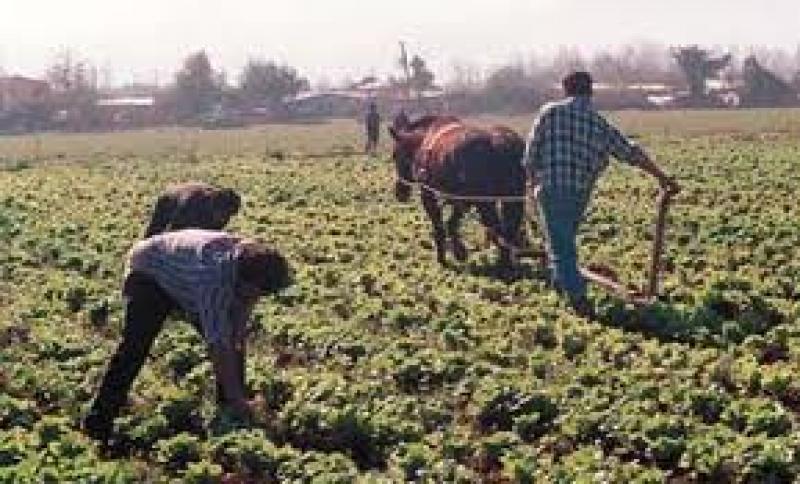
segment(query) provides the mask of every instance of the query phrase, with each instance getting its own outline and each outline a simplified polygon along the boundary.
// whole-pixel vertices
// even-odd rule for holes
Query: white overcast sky
[[[291,63],[313,79],[337,79],[369,73],[384,74],[392,70],[399,39],[407,41],[411,50],[422,54],[435,69],[443,70],[454,63],[467,61],[484,66],[516,59],[564,45],[589,49],[645,40],[667,44],[694,43],[701,44],[782,47],[794,51],[800,42],[800,0],[371,0],[138,0],[130,3],[117,0],[0,0],[0,66],[7,72],[39,76],[60,49],[69,48],[98,65],[114,70],[113,82],[151,81],[157,73],[162,82],[168,79],[184,56],[205,47],[216,66],[226,69],[231,79],[249,56],[261,56]]]

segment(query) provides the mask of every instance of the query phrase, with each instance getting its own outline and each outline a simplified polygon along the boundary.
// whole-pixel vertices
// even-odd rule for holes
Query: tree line
[[[704,48],[697,46],[667,47],[649,42],[587,52],[565,46],[550,54],[535,55],[486,68],[465,62],[452,64],[448,72],[434,72],[419,54],[409,55],[402,43],[396,71],[382,79],[368,75],[357,81],[344,81],[334,87],[357,88],[371,82],[396,87],[412,98],[434,88],[444,92],[451,110],[464,113],[485,112],[529,112],[552,96],[565,72],[578,69],[590,71],[598,82],[620,90],[633,85],[660,84],[686,90],[693,105],[709,105],[705,79],[715,77],[740,86],[741,93],[755,105],[796,103],[796,94],[800,89],[800,45],[795,52],[779,49],[730,47],[726,48]],[[148,92],[157,96],[160,108],[172,122],[192,122],[221,107],[257,106],[276,115],[285,109],[285,101],[312,89],[311,81],[292,65],[264,58],[251,58],[233,80],[215,66],[206,51],[201,50],[187,56],[165,86],[128,86],[115,92]],[[60,54],[46,70],[46,79],[52,89],[46,106],[26,106],[25,116],[45,118],[54,112],[66,113],[91,125],[96,101],[105,94],[99,86],[100,70],[90,62],[67,51]],[[620,97],[618,107],[625,107],[634,101]]]
[[[549,54],[531,55],[524,59],[485,69],[466,63],[457,63],[452,66],[448,90],[457,101],[461,101],[465,110],[496,112],[530,111],[530,106],[540,105],[557,93],[560,80],[567,71],[586,70],[614,96],[606,100],[614,107],[640,107],[631,104],[637,100],[625,95],[625,89],[639,85],[645,93],[648,87],[661,86],[684,92],[686,106],[714,106],[714,100],[710,98],[708,79],[715,79],[738,91],[742,98],[742,105],[776,105],[797,104],[797,95],[800,91],[800,44],[795,52],[777,48],[745,48],[736,46],[708,48],[692,45],[670,47],[653,43],[639,43],[587,53],[578,49],[565,47]]]

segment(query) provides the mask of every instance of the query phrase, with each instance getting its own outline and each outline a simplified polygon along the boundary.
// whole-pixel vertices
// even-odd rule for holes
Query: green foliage
[[[522,439],[533,439],[547,432],[558,413],[558,407],[548,396],[539,392],[528,392],[522,389],[504,385],[496,382],[491,382],[485,387],[481,388],[475,396],[476,410],[476,424],[482,431],[504,431],[515,430]]]
[[[25,427],[29,428],[37,418],[37,416],[34,405],[30,402],[14,398],[9,395],[0,394],[0,429],[7,429],[15,427]]]
[[[194,463],[189,463],[185,472],[182,477],[182,480],[188,484],[216,484],[221,483],[224,475],[222,467],[216,464],[210,463],[206,461]]]
[[[89,136],[44,135],[42,151],[48,162],[0,175],[0,482],[429,482],[792,482],[798,475],[799,350],[800,205],[795,204],[798,118],[783,112],[761,112],[629,113],[614,115],[640,130],[641,141],[685,186],[670,212],[661,300],[639,311],[592,287],[589,295],[600,317],[594,322],[575,316],[547,286],[544,269],[536,259],[524,259],[517,275],[504,281],[491,276],[494,253],[473,217],[464,218],[464,241],[471,250],[469,262],[443,269],[434,259],[428,222],[419,206],[393,202],[393,165],[340,153],[360,143],[354,123],[213,132],[170,131]],[[190,178],[237,188],[244,200],[242,213],[232,220],[231,230],[271,242],[287,255],[296,270],[297,287],[258,304],[248,336],[248,392],[256,402],[253,418],[246,422],[216,408],[214,378],[202,339],[176,316],[167,320],[115,425],[112,446],[104,449],[77,430],[121,335],[124,304],[119,293],[125,253],[139,236],[155,197],[165,184]],[[641,285],[649,250],[653,185],[627,169],[612,167],[600,184],[581,231],[581,261],[610,265],[628,284]],[[0,151],[15,159],[28,159],[29,139],[2,138]],[[534,225],[529,231],[533,247],[541,246],[541,230]],[[186,165],[184,144],[192,144],[196,163]],[[515,127],[527,130],[530,119],[519,119]],[[262,155],[281,151],[281,160]]]
[[[392,457],[390,465],[395,478],[404,482],[424,480],[434,462],[436,457],[426,445],[419,443],[414,443],[401,447]]]
[[[157,445],[156,456],[157,461],[171,471],[185,469],[189,463],[195,463],[201,460],[201,443],[198,437],[184,433],[182,433],[170,438],[159,441]]]
[[[212,452],[214,461],[221,465],[226,471],[240,475],[265,480],[272,480],[277,479],[278,471],[282,464],[291,458],[291,453],[275,447],[263,432],[254,430],[252,431],[240,430],[221,437],[212,442]]]

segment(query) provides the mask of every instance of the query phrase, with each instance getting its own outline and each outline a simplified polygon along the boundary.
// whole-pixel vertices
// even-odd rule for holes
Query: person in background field
[[[632,142],[595,110],[592,104],[592,78],[588,72],[573,72],[562,81],[566,99],[543,106],[533,124],[523,161],[532,184],[545,234],[552,280],[556,288],[567,296],[571,305],[579,314],[590,317],[594,314],[586,296],[586,283],[579,271],[576,242],[576,236],[596,182],[607,166],[610,155],[655,177],[665,192],[676,193],[679,188],[675,181],[664,173],[639,146]]]
[[[373,101],[369,103],[367,114],[365,118],[366,133],[367,139],[365,151],[368,155],[374,155],[376,152],[378,144],[380,128],[380,115],[378,112],[376,103]]]
[[[83,428],[90,436],[102,440],[109,439],[114,421],[168,314],[179,308],[189,315],[189,320],[206,341],[217,384],[217,402],[242,416],[249,415],[250,405],[245,396],[245,339],[246,323],[255,304],[261,296],[279,291],[292,284],[288,261],[276,251],[257,242],[224,232],[188,229],[157,235],[136,243],[128,255],[128,269],[124,280],[125,318],[122,339],[110,362],[97,394],[83,423]]]
[[[144,239],[164,232],[192,228],[219,230],[225,227],[229,220],[238,213],[241,205],[241,198],[233,189],[225,189],[199,182],[188,182],[168,187],[157,199],[150,222],[144,234]]]

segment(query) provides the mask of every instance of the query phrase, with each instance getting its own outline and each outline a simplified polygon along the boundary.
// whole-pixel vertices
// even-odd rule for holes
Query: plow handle
[[[647,297],[652,299],[657,296],[659,289],[659,278],[661,270],[661,258],[663,250],[667,211],[672,197],[672,193],[666,192],[661,192],[657,204],[657,212],[655,222],[653,238],[653,245],[651,251],[651,262],[648,285],[646,292]]]

